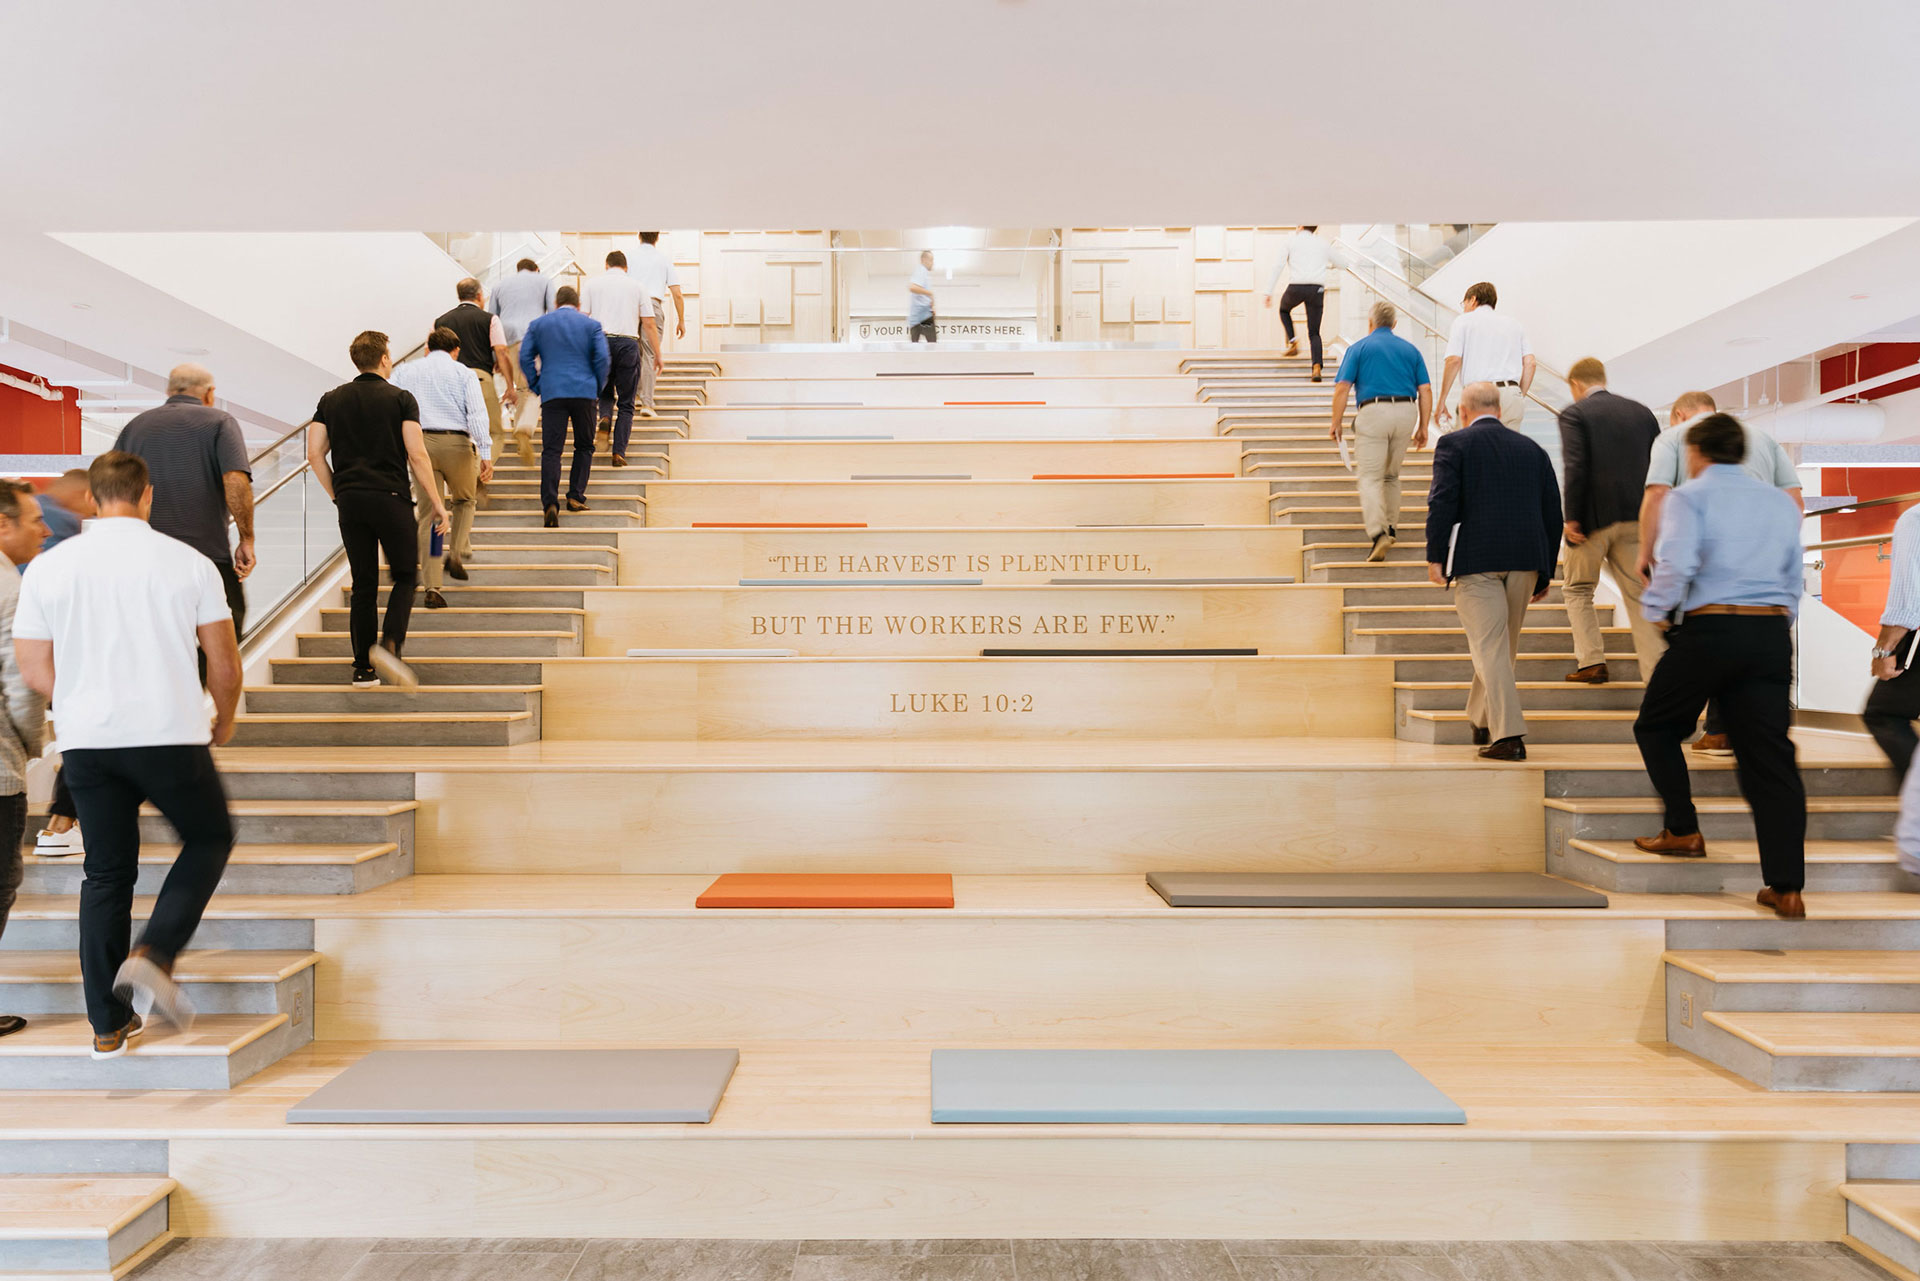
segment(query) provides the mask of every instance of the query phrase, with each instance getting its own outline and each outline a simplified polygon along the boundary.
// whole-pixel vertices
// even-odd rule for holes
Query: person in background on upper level
[[[474,371],[486,400],[492,451],[496,456],[504,451],[502,396],[495,383],[496,373],[505,381],[504,403],[508,409],[516,407],[518,395],[512,358],[509,353],[503,319],[486,310],[486,297],[479,281],[469,276],[456,284],[457,306],[435,319],[434,328],[444,327],[453,330],[461,344],[460,362]],[[470,554],[470,549],[461,548],[462,557]]]
[[[565,285],[556,293],[557,309],[531,323],[522,341],[523,367],[533,392],[541,397],[542,429],[541,503],[545,528],[558,527],[560,460],[571,427],[574,445],[567,495],[568,511],[590,511],[583,498],[590,475],[595,437],[595,407],[610,370],[609,342],[600,323],[581,313],[576,289]]]
[[[15,655],[11,632],[21,586],[21,569],[39,553],[47,532],[41,516],[41,506],[24,482],[0,479],[0,571],[0,694],[4,699],[4,714],[0,714],[0,936],[4,932],[23,877],[23,846],[27,815],[26,772],[28,764],[40,755],[45,739],[45,699],[27,684]],[[18,1015],[0,1014],[0,1037],[23,1031],[28,1022]]]
[[[426,356],[398,365],[391,378],[392,385],[413,394],[437,496],[442,494],[452,522],[440,557],[431,556],[431,538],[436,505],[424,494],[417,495],[418,549],[423,568],[424,604],[431,610],[448,606],[442,591],[442,571],[463,582],[471,576],[462,563],[471,546],[471,533],[477,489],[492,478],[491,442],[483,393],[466,367],[458,363],[459,340],[452,330],[438,327],[428,336]]]
[[[1462,302],[1462,314],[1450,325],[1437,418],[1443,427],[1451,418],[1447,398],[1457,377],[1463,386],[1478,381],[1492,382],[1501,392],[1500,421],[1515,429],[1523,422],[1527,397],[1536,373],[1536,361],[1520,324],[1497,312],[1498,292],[1492,283],[1478,282],[1468,288]]]
[[[684,303],[677,269],[669,257],[657,247],[659,231],[639,232],[640,245],[632,264],[633,275],[643,284],[651,303],[656,324],[649,343],[644,332],[639,400],[639,412],[644,418],[658,417],[655,402],[657,375],[664,370],[663,350],[667,321],[666,303],[670,296],[679,315],[675,338],[685,338]],[[625,465],[623,458],[616,465]]]
[[[1670,407],[1670,427],[1657,438],[1650,455],[1639,519],[1641,535],[1638,570],[1643,582],[1650,581],[1664,500],[1670,491],[1686,481],[1685,444],[1687,429],[1718,410],[1713,397],[1703,390],[1683,393]],[[1767,433],[1742,423],[1744,453],[1741,465],[1751,475],[1784,491],[1805,512],[1801,481],[1784,448]],[[1724,758],[1733,755],[1716,700],[1708,701],[1704,735],[1692,745],[1694,751],[1707,756]]]
[[[1435,448],[1426,533],[1430,580],[1437,586],[1453,585],[1455,608],[1466,632],[1474,672],[1466,712],[1481,757],[1502,761],[1525,761],[1525,723],[1517,687],[1516,663],[1527,607],[1545,598],[1556,567],[1563,521],[1559,489],[1549,457],[1538,444],[1500,422],[1500,391],[1490,382],[1476,382],[1464,388],[1461,403],[1468,427],[1441,437]]]
[[[1642,682],[1648,679],[1666,646],[1659,630],[1644,618],[1639,606],[1642,584],[1638,571],[1640,544],[1638,516],[1648,459],[1661,427],[1652,411],[1639,402],[1608,391],[1604,363],[1591,356],[1577,361],[1567,375],[1574,401],[1558,414],[1563,459],[1566,562],[1563,591],[1575,649],[1575,669],[1564,678],[1571,683],[1606,684],[1609,678],[1603,638],[1593,600],[1602,569],[1610,566],[1630,622]]]
[[[522,463],[532,465],[531,424],[538,420],[537,401],[531,395],[524,373],[519,366],[520,344],[528,323],[554,308],[554,283],[540,272],[538,265],[532,258],[523,258],[517,263],[515,273],[497,284],[487,304],[488,311],[500,318],[518,402],[512,425]]]
[[[1321,326],[1324,308],[1326,275],[1332,260],[1331,246],[1317,235],[1317,225],[1303,225],[1284,242],[1281,256],[1269,278],[1263,299],[1263,306],[1273,306],[1275,292],[1284,271],[1290,281],[1279,299],[1279,315],[1287,340],[1285,356],[1296,356],[1299,350],[1292,314],[1295,306],[1304,306],[1308,333],[1312,381],[1321,382],[1323,352]]]
[[[216,391],[213,373],[198,364],[181,364],[169,373],[167,403],[137,415],[122,429],[112,448],[137,455],[146,462],[155,493],[149,523],[154,530],[185,542],[213,562],[220,575],[233,617],[236,635],[245,633],[246,601],[242,584],[255,567],[254,499],[250,461],[242,430],[233,416],[215,407]],[[237,546],[230,545],[227,527],[230,517],[237,531]]]
[[[906,320],[910,342],[938,343],[938,336],[935,315],[935,297],[931,286],[934,256],[931,250],[922,250],[919,256],[918,264],[910,274],[908,286],[908,302]]]
[[[1920,715],[1920,663],[1913,662],[1911,635],[1920,629],[1920,505],[1901,513],[1891,535],[1891,575],[1880,630],[1872,653],[1871,672],[1875,680],[1861,717],[1888,758],[1901,782],[1906,782],[1918,742],[1913,723]],[[1906,806],[1903,799],[1902,814],[1906,819]]]
[[[643,360],[643,342],[658,350],[657,326],[646,284],[628,271],[628,260],[623,251],[613,250],[606,257],[606,272],[586,283],[578,308],[582,315],[598,321],[604,333],[610,361],[609,372],[599,394],[599,425],[603,432],[611,428],[611,461],[616,468],[625,466]],[[543,451],[548,422],[543,413]],[[584,506],[575,508],[570,495],[569,510],[585,510]]]
[[[350,356],[360,376],[322,396],[308,429],[308,461],[316,480],[335,504],[343,547],[350,568],[349,629],[353,655],[351,682],[355,688],[374,688],[382,681],[405,688],[418,687],[418,677],[401,657],[419,576],[413,492],[432,505],[435,522],[444,534],[450,525],[421,433],[420,412],[414,394],[389,383],[394,366],[386,334],[365,330],[350,343]],[[381,554],[385,555],[391,584],[383,628],[378,625]]]
[[[1709,698],[1719,699],[1737,766],[1738,785],[1752,811],[1764,885],[1757,900],[1783,918],[1803,918],[1805,790],[1791,737],[1792,624],[1804,586],[1799,508],[1775,486],[1745,471],[1746,435],[1737,419],[1716,412],[1686,429],[1688,482],[1669,493],[1652,579],[1641,600],[1647,617],[1666,631],[1669,647],[1650,679],[1634,731],[1646,769],[1664,804],[1664,828],[1657,836],[1635,839],[1643,853],[1700,859],[1707,856],[1682,745],[1692,733]]]
[[[1349,346],[1339,367],[1333,401],[1331,439],[1339,442],[1350,392],[1358,397],[1354,422],[1355,460],[1363,519],[1372,544],[1368,560],[1383,561],[1397,539],[1397,522],[1404,501],[1399,471],[1408,448],[1425,448],[1433,394],[1425,360],[1418,348],[1393,332],[1398,313],[1392,304],[1382,301],[1370,308],[1368,336]]]
[[[83,521],[94,518],[95,508],[88,486],[86,470],[77,468],[65,472],[48,483],[42,495],[42,515],[49,532],[41,550],[49,550],[64,540],[80,533]]]

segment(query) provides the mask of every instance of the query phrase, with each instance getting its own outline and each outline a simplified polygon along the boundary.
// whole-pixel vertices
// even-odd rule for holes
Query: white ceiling
[[[1023,226],[1873,215],[1920,214],[1919,3],[1897,0],[1613,0],[1603,5],[1533,0],[1315,0],[948,0],[944,3],[584,0],[548,8],[513,0],[434,5],[342,0],[323,5],[64,0],[0,5],[7,183],[0,228],[19,230],[508,228],[530,226]]]

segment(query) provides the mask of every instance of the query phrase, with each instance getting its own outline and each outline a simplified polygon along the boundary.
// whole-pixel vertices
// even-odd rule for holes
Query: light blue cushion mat
[[[1388,1050],[1116,1049],[953,1049],[932,1052],[932,1120],[937,1123],[1451,1124],[1465,1124],[1465,1112],[1396,1054]]]

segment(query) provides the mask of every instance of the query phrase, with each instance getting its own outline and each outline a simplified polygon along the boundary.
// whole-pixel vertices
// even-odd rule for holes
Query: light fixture
[[[1737,347],[1743,347],[1761,344],[1770,340],[1764,336],[1744,336],[1728,340],[1727,345]]]
[[[90,303],[76,302],[71,304],[71,308],[79,310],[91,310],[92,306]]]
[[[192,357],[207,356],[212,350],[204,347],[170,347],[169,350],[180,355]]]
[[[1869,298],[1871,294],[1863,293],[1858,293],[1850,295],[1851,300],[1865,300]]]

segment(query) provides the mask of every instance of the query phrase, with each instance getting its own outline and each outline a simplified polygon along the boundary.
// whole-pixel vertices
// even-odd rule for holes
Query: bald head
[[[210,370],[201,365],[193,363],[184,363],[174,367],[169,374],[167,392],[169,396],[188,395],[204,401],[210,401],[215,387],[214,377]]]
[[[1462,391],[1461,408],[1461,417],[1470,423],[1477,418],[1489,414],[1498,417],[1501,407],[1500,389],[1491,381],[1480,381],[1467,384]]]

